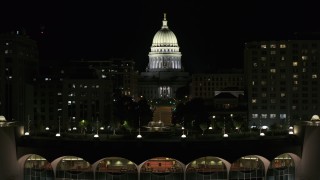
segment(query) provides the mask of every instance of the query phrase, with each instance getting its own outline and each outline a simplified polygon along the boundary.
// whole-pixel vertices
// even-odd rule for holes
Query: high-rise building
[[[7,120],[22,121],[26,120],[28,116],[33,119],[33,88],[32,83],[33,79],[38,73],[38,50],[36,42],[31,39],[22,31],[13,32],[0,35],[0,104],[0,114],[5,116]]]
[[[320,73],[319,69],[320,51],[320,41],[312,40],[290,40],[288,41],[272,41],[250,42],[246,43],[245,50],[245,65],[246,81],[248,85],[248,116],[252,125],[271,125],[275,123],[279,123],[285,125],[291,124],[295,121],[310,119],[314,114],[318,114],[320,109],[320,87],[319,79]]]
[[[164,14],[164,18],[162,22],[162,27],[155,35],[152,42],[151,50],[149,53],[149,62],[145,72],[140,73],[139,86],[139,95],[144,97],[148,99],[169,98],[173,98],[176,96],[176,92],[179,88],[189,85],[187,84],[190,80],[189,73],[185,72],[182,66],[181,57],[181,52],[179,51],[179,47],[177,39],[174,33],[169,29],[168,24],[166,17],[166,14]]]

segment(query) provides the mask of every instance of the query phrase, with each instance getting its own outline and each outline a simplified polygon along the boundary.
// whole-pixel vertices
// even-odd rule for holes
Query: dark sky
[[[263,40],[286,39],[296,32],[320,33],[320,14],[319,7],[315,2],[305,1],[289,1],[285,3],[276,0],[260,1],[253,1],[245,0],[241,1],[177,0],[160,0],[156,1],[148,0],[130,0],[126,1],[114,0],[97,2],[91,1],[41,1],[37,2],[25,1],[2,4],[0,12],[0,31],[4,32],[24,28],[28,35],[39,43],[41,62],[57,62],[67,60],[91,59],[95,60],[115,57],[135,59],[138,70],[143,71],[148,63],[148,55],[153,37],[161,27],[162,23],[163,13],[166,12],[169,27],[177,37],[182,55],[182,64],[188,72],[208,72],[218,69],[229,67],[243,67],[243,50],[244,42],[254,40]]]

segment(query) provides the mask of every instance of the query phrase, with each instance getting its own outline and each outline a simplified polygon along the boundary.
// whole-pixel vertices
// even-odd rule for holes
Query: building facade
[[[32,84],[33,78],[37,76],[38,72],[38,48],[36,42],[29,38],[25,33],[20,31],[19,31],[9,33],[0,35],[0,104],[0,114],[5,116],[9,120],[19,121],[23,122],[29,116],[31,119],[33,116],[33,110],[31,105],[33,102],[33,92],[34,90]]]
[[[149,53],[149,62],[145,72],[141,72],[139,80],[139,95],[144,97],[148,99],[169,98],[174,98],[176,95],[176,91],[181,87],[186,86],[189,80],[189,73],[185,72],[182,66],[181,59],[181,52],[179,51],[179,47],[177,39],[174,33],[169,29],[166,18],[165,13],[164,16],[162,27],[155,35],[152,42],[151,50]]]
[[[249,121],[254,125],[271,125],[275,123],[279,123],[285,125],[289,125],[302,119],[308,119],[319,112],[320,90],[319,76],[320,56],[319,51],[320,41],[312,40],[291,40],[287,41],[272,41],[250,42],[246,43],[244,52],[246,80],[248,87],[248,111]]]
[[[193,98],[200,97],[205,99],[208,98],[212,98],[217,95],[221,92],[227,91],[230,92],[234,92],[233,94],[237,96],[239,93],[242,94],[244,93],[244,76],[243,72],[234,71],[236,72],[225,73],[203,74],[193,74],[192,76],[191,91],[191,97]]]

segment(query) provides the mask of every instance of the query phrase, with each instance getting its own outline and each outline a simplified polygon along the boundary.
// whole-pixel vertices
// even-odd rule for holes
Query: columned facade
[[[177,39],[174,33],[169,29],[168,24],[166,17],[166,14],[164,14],[164,18],[162,22],[162,26],[160,30],[155,34],[149,54],[149,62],[145,72],[142,72],[140,78],[139,83],[139,95],[144,97],[148,99],[167,98],[174,98],[177,89],[181,87],[186,86],[189,79],[189,75],[187,72],[183,72],[183,69],[181,61],[181,52],[179,51],[179,47]]]

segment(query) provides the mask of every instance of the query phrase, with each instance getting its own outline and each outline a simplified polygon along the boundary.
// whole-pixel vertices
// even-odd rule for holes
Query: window
[[[298,62],[293,62],[293,66],[298,66]]]
[[[261,48],[265,49],[266,47],[267,49],[267,45],[263,44],[262,46],[261,44]]]
[[[256,99],[252,99],[252,103],[256,103]]]
[[[272,73],[276,73],[276,69],[270,69],[271,74]]]
[[[261,61],[266,61],[266,57],[262,56],[261,59]]]
[[[253,119],[258,118],[258,114],[252,114],[252,118],[255,118]]]
[[[313,74],[312,77],[312,79],[316,79],[317,78],[317,74]]]
[[[276,114],[270,114],[270,118],[272,119],[276,118]]]
[[[287,95],[285,93],[281,93],[280,95],[281,97],[285,97]]]
[[[308,58],[308,56],[302,56],[302,60],[307,60]]]
[[[276,51],[271,51],[270,53],[271,55],[275,55],[276,53]]]
[[[294,73],[293,78],[298,78],[298,76],[299,75],[295,74]]]
[[[276,44],[272,44],[271,43],[270,48],[276,48]]]
[[[280,44],[280,48],[286,48],[286,44]]]

